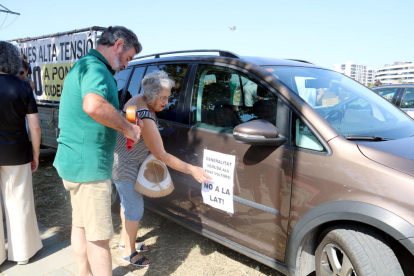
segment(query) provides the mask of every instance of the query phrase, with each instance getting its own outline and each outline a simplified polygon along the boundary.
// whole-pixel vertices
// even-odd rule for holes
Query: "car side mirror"
[[[235,127],[233,131],[233,136],[237,142],[248,144],[250,145],[273,146],[279,146],[283,144],[287,141],[286,137],[280,136],[278,129],[272,124],[264,120],[259,119],[247,122],[246,122]]]

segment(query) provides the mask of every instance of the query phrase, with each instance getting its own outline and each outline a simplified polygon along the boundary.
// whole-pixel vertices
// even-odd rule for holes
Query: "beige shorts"
[[[111,211],[111,180],[104,180],[80,183],[63,180],[63,183],[66,190],[70,191],[72,210],[72,225],[78,227],[85,229],[86,239],[89,241],[97,241],[110,239],[113,235],[113,229]]]

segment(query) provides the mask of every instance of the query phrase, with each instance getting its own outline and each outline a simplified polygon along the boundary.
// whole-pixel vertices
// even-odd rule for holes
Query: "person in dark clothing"
[[[39,153],[41,133],[39,124],[37,107],[32,90],[29,83],[20,79],[16,76],[22,65],[18,49],[10,43],[5,41],[0,41],[0,170],[0,185],[3,197],[6,218],[8,241],[8,260],[15,261],[19,264],[27,264],[29,259],[43,246],[41,241],[35,213],[32,183],[32,172],[37,170],[39,162]],[[0,263],[6,259],[6,254],[3,227],[0,227]],[[30,142],[25,124],[25,117],[27,119],[31,140]],[[2,213],[0,210],[0,222]]]
[[[30,66],[28,62],[27,63],[27,58],[23,53],[21,57],[22,59],[22,66],[19,72],[18,73],[18,77],[23,80],[28,81],[33,91],[35,89],[35,85],[34,83],[28,75],[29,74],[31,74]]]

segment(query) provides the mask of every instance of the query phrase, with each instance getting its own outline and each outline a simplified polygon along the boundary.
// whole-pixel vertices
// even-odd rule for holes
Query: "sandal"
[[[138,252],[145,252],[149,251],[150,248],[148,248],[150,247],[144,244],[146,243],[142,242],[141,242],[137,245],[136,250]],[[125,245],[121,245],[120,243],[119,248],[119,249],[123,249],[121,250],[125,249]],[[144,246],[147,246],[147,249],[143,249]]]
[[[149,266],[151,263],[151,262],[147,264],[142,264],[149,259],[145,258],[147,257],[142,257],[142,258],[134,262],[131,261],[133,257],[134,257],[140,253],[136,252],[135,252],[130,255],[131,256],[124,257],[120,257],[119,260],[126,262],[129,264],[136,266],[143,267]]]

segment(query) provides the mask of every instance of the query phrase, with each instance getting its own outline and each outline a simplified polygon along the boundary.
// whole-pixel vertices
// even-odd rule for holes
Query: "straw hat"
[[[164,163],[157,159],[150,153],[141,166],[137,178],[137,180],[134,188],[143,195],[154,198],[162,197],[170,194],[174,189],[173,183],[172,181],[167,167]]]

